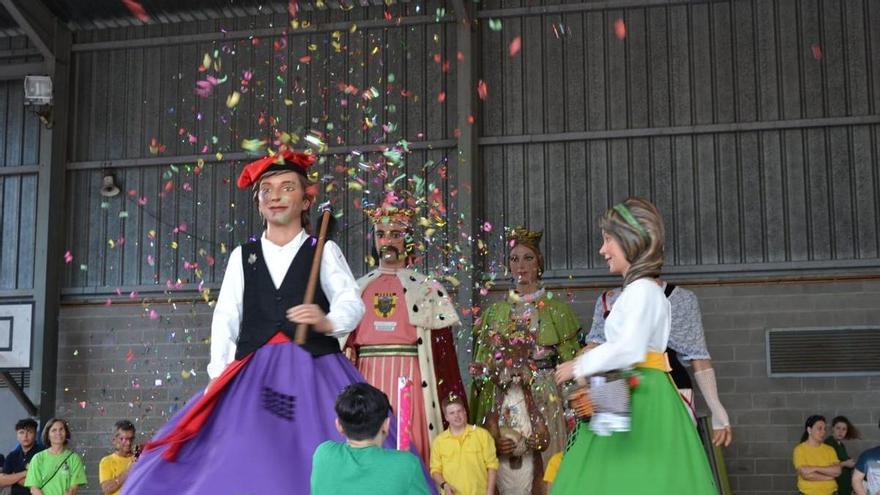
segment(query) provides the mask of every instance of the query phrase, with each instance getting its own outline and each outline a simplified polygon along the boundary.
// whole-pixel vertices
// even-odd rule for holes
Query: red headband
[[[238,178],[237,183],[238,188],[244,189],[249,187],[256,183],[263,174],[270,171],[295,171],[306,175],[310,166],[314,163],[315,159],[314,155],[286,150],[284,150],[274,155],[269,155],[252,162],[246,165]]]

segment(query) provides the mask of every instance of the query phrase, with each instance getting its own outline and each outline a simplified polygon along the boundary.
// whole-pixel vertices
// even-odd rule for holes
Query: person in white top
[[[215,309],[211,332],[210,385],[164,426],[150,442],[126,482],[126,494],[283,493],[309,493],[312,453],[325,440],[344,440],[334,426],[337,392],[364,379],[340,351],[337,338],[351,332],[364,313],[358,287],[337,244],[326,240],[313,303],[303,304],[305,289],[318,241],[308,234],[308,210],[315,200],[315,185],[307,178],[314,156],[286,150],[247,165],[238,180],[239,188],[251,187],[266,229],[261,238],[234,249],[230,258]],[[309,324],[308,338],[302,346],[292,342],[297,323]],[[392,448],[396,440],[392,434],[385,443]]]
[[[596,377],[629,376],[621,392],[628,396],[630,421],[624,431],[593,431],[588,422],[581,421],[575,429],[552,488],[552,494],[607,493],[632,493],[713,495],[717,492],[710,467],[688,413],[668,374],[669,367],[664,354],[670,332],[670,304],[656,281],[663,264],[664,228],[662,217],[655,206],[644,198],[629,198],[606,211],[599,222],[604,242],[599,252],[605,259],[611,273],[623,276],[623,290],[605,322],[606,341],[572,360],[559,365],[556,372],[557,383]]]

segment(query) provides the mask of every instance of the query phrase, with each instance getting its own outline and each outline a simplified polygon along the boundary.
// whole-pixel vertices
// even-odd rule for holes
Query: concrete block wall
[[[817,413],[830,417],[844,413],[863,431],[864,439],[848,443],[851,456],[880,443],[880,377],[828,378],[767,378],[764,335],[767,328],[849,325],[880,325],[880,280],[811,283],[778,283],[690,286],[700,300],[709,348],[717,371],[720,393],[735,429],[735,443],[724,452],[733,490],[739,494],[790,494],[796,492],[791,457],[806,416]],[[98,460],[109,451],[113,422],[124,417],[135,422],[142,442],[208,380],[204,370],[207,363],[211,308],[204,303],[194,304],[66,305],[62,308],[57,412],[71,421],[77,451],[85,456],[89,485],[81,494],[100,493],[97,482]],[[586,329],[590,326],[597,289],[571,291],[572,304]]]

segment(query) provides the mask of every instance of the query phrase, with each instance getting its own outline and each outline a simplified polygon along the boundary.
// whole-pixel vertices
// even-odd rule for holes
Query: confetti
[[[509,46],[509,55],[512,57],[516,55],[520,52],[522,44],[522,40],[520,36],[516,36],[511,42]]]
[[[613,26],[615,36],[620,40],[625,39],[627,32],[625,22],[619,18],[614,21]]]
[[[821,61],[822,57],[823,59],[823,54],[821,46],[819,43],[813,43],[810,48],[813,58],[817,61]]]
[[[141,3],[134,0],[122,0],[123,5],[137,18],[141,21],[145,23],[149,22],[150,18]]]

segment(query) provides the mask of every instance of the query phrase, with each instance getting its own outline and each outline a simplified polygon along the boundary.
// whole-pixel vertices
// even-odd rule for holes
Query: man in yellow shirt
[[[121,493],[121,489],[128,475],[130,469],[135,459],[132,448],[135,435],[135,427],[129,420],[120,420],[115,425],[115,433],[113,440],[115,451],[101,459],[99,466],[99,480],[102,492],[106,495],[117,495]]]
[[[443,495],[494,495],[497,469],[499,464],[496,454],[494,440],[488,431],[480,427],[467,424],[467,415],[462,397],[452,396],[443,400],[442,405],[444,417],[449,424],[449,428],[436,437],[431,447],[430,470],[432,477]]]

